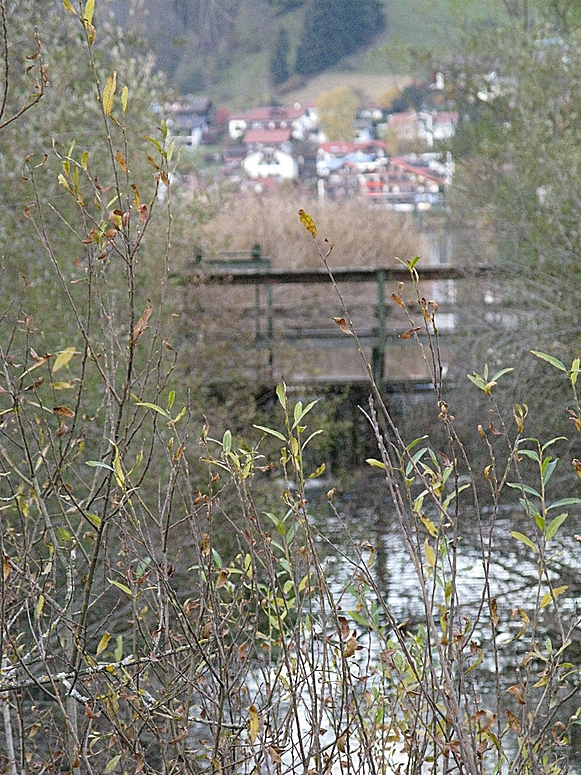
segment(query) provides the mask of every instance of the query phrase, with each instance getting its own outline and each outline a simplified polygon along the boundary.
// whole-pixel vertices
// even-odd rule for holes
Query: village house
[[[374,170],[386,163],[387,159],[385,142],[373,140],[366,142],[327,141],[319,144],[316,163],[317,173],[320,177],[326,176],[347,165],[356,170],[361,172]]]
[[[268,148],[278,149],[290,154],[292,146],[292,130],[289,126],[288,128],[264,129],[250,129],[246,131],[243,139],[243,143],[247,151]]]
[[[453,138],[458,117],[457,113],[444,111],[440,112],[436,111],[431,112],[423,111],[408,111],[400,113],[393,113],[388,118],[388,127],[391,134],[401,141],[412,142],[420,141],[425,144],[427,148],[432,148],[436,142]]]
[[[242,162],[242,166],[246,174],[253,179],[268,178],[273,178],[281,180],[293,180],[298,178],[299,172],[299,166],[297,162],[290,153],[274,148],[261,148],[247,154]]]
[[[191,147],[196,147],[201,144],[205,135],[214,121],[215,111],[212,100],[205,97],[193,97],[183,101],[170,103],[166,103],[165,110],[167,117],[166,123],[174,138]]]
[[[309,133],[315,131],[317,125],[316,112],[311,108],[303,108],[298,103],[292,107],[277,106],[273,107],[260,107],[243,113],[233,114],[229,117],[228,126],[228,131],[231,138],[236,139],[242,138],[248,130],[263,130],[290,129],[293,138],[299,140],[305,139]]]

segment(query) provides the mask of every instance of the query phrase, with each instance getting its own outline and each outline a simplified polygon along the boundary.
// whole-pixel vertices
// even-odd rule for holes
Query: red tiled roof
[[[291,127],[284,129],[275,129],[249,130],[244,134],[243,142],[247,145],[257,144],[266,145],[279,145],[290,140],[292,133]]]
[[[395,158],[391,158],[390,163],[399,168],[408,172],[416,175],[425,179],[430,180],[440,185],[444,185],[444,179],[440,176],[436,175],[433,171],[428,168],[420,166],[416,166],[402,159]]]

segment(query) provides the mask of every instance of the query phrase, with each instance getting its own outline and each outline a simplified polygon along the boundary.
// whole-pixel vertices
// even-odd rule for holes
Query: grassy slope
[[[395,84],[401,87],[407,82],[400,68],[398,77],[393,77],[393,63],[381,50],[393,46],[394,41],[420,49],[442,50],[450,47],[457,40],[462,23],[503,18],[503,0],[384,0],[387,23],[387,30],[371,47],[348,59],[332,71],[323,73],[297,88],[282,94],[274,95],[275,99],[288,103],[299,102],[306,104],[314,102],[319,94],[341,85],[351,86],[360,94],[362,101],[372,102]],[[268,81],[268,55],[264,52],[237,58],[236,66],[224,72],[215,92],[215,98],[234,108],[240,109],[252,105],[268,103],[273,96]],[[295,47],[302,27],[302,8],[282,17]]]

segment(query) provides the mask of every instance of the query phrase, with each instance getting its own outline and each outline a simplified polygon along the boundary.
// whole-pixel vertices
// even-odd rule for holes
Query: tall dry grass
[[[256,243],[260,244],[263,255],[271,257],[273,267],[279,269],[320,268],[312,244],[304,238],[304,229],[298,217],[298,210],[303,207],[314,219],[321,238],[330,240],[335,246],[330,260],[331,266],[380,266],[393,265],[394,257],[407,258],[419,253],[420,239],[415,223],[409,215],[394,212],[362,202],[342,203],[320,203],[308,195],[293,191],[267,196],[245,196],[234,199],[219,212],[206,227],[203,238],[205,250],[214,255],[222,251],[248,251]]]

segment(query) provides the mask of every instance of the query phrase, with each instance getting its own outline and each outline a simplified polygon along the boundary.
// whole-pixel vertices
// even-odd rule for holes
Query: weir
[[[274,268],[272,259],[263,255],[258,244],[250,252],[221,254],[210,259],[197,252],[184,283],[204,308],[228,309],[238,322],[237,339],[232,345],[248,364],[248,379],[263,387],[275,385],[284,373],[287,384],[336,388],[355,386],[369,381],[365,363],[370,363],[376,383],[388,392],[395,389],[424,391],[431,380],[421,348],[414,346],[414,338],[433,348],[425,331],[422,298],[434,303],[429,309],[435,312],[436,333],[445,371],[452,340],[464,325],[457,302],[459,287],[469,287],[474,301],[490,314],[498,304],[498,289],[504,273],[499,268],[485,265],[467,266],[417,264],[414,270],[419,277],[419,291],[414,287],[409,268],[403,262],[380,266],[331,267],[332,278],[325,268]],[[216,324],[215,334],[223,344],[230,335],[228,326]],[[354,337],[349,335],[350,319],[364,355],[362,359]],[[350,316],[345,315],[337,290],[343,298]],[[246,336],[240,337],[240,328],[244,329]]]

